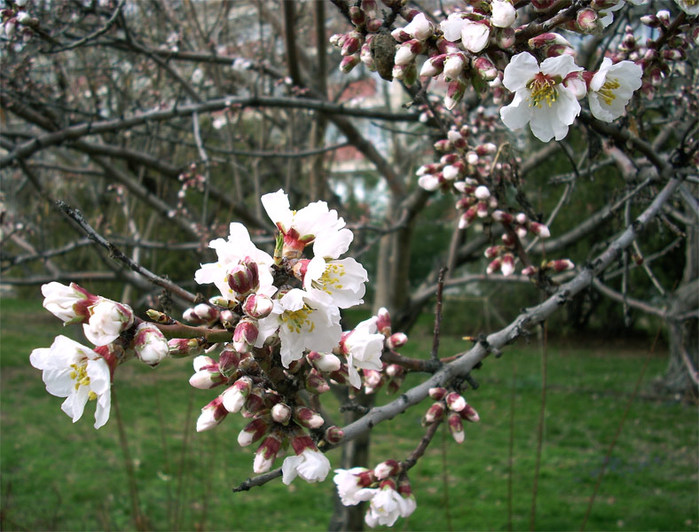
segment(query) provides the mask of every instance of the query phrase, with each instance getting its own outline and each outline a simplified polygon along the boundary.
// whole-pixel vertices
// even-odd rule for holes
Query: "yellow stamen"
[[[612,80],[607,80],[603,85],[598,92],[602,99],[607,105],[611,105],[613,101],[616,97],[613,91],[619,88],[620,84],[616,78]]]
[[[342,290],[344,286],[341,282],[341,278],[345,275],[345,270],[343,266],[339,264],[328,264],[325,270],[319,279],[313,282],[312,284],[315,289],[321,290],[332,296],[333,291],[337,291]]]
[[[549,107],[557,100],[556,81],[550,77],[543,74],[539,73],[526,85],[530,92],[530,107],[542,107],[541,102],[544,100]]]
[[[76,392],[81,386],[85,386],[89,387],[90,383],[90,378],[87,373],[87,360],[85,359],[79,363],[73,364],[69,367],[73,368],[69,375],[70,375],[71,379],[75,381],[75,385],[74,385]],[[90,391],[88,396],[89,400],[93,400],[97,398],[97,395],[92,391]]]
[[[282,322],[285,323],[289,331],[298,334],[300,334],[305,327],[308,332],[313,332],[315,325],[313,321],[309,319],[309,315],[314,310],[305,304],[302,308],[294,311],[286,311],[282,313],[280,317]]]

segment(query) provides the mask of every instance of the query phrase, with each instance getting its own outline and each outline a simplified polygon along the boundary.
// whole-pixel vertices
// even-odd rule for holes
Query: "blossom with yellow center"
[[[532,132],[540,141],[547,142],[554,138],[561,141],[567,134],[569,126],[573,123],[581,108],[575,96],[563,83],[565,76],[582,70],[568,54],[546,59],[540,65],[534,56],[525,51],[514,56],[504,70],[503,85],[515,95],[512,102],[499,111],[504,124],[511,130],[518,130],[529,124]]]
[[[316,298],[323,301],[327,304],[336,306],[340,308],[348,308],[363,303],[362,297],[365,293],[365,284],[368,279],[367,273],[361,264],[351,257],[339,260],[327,260],[321,257],[314,257],[308,264],[303,278],[304,288]]]
[[[623,115],[626,107],[632,96],[634,91],[641,87],[642,68],[638,65],[631,61],[622,61],[613,65],[610,58],[605,58],[600,68],[591,79],[589,84],[588,99],[591,113],[598,119],[606,122],[610,122]]]
[[[95,428],[99,428],[105,424],[109,417],[111,403],[110,390],[111,376],[109,366],[104,358],[94,351],[64,336],[57,336],[51,347],[34,349],[30,356],[30,362],[34,367],[43,371],[42,376],[48,392],[55,396],[67,398],[62,405],[62,409],[75,422],[82,416],[87,401],[96,401]]]
[[[255,346],[262,347],[267,340],[276,334],[281,342],[280,349],[281,361],[284,367],[288,367],[290,363],[303,357],[306,351],[330,352],[338,345],[341,335],[339,308],[315,297],[307,291],[299,289],[291,289],[280,298],[274,300],[274,309],[269,315],[258,322],[259,332]]]

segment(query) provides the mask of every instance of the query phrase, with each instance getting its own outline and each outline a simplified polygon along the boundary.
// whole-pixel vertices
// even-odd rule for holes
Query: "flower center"
[[[304,328],[311,332],[314,330],[315,324],[309,317],[313,310],[305,303],[302,308],[294,311],[286,311],[281,314],[280,319],[287,327],[289,331],[299,335]]]
[[[544,101],[550,108],[557,98],[556,81],[551,77],[541,73],[537,73],[531,81],[526,85],[530,92],[530,107],[540,107],[542,106],[541,102]]]
[[[76,391],[82,386],[90,386],[90,378],[87,373],[87,362],[88,361],[84,360],[79,363],[73,364],[72,363],[70,367],[74,369],[70,373],[70,378],[76,382],[74,386]],[[90,400],[94,400],[98,397],[91,389],[88,398]]]
[[[314,288],[321,290],[330,295],[335,291],[342,290],[344,286],[341,281],[341,279],[345,274],[345,270],[343,266],[339,264],[327,264],[326,269],[318,280],[312,283]]]
[[[602,99],[607,105],[611,105],[613,101],[616,97],[613,91],[619,88],[621,83],[616,79],[611,80],[607,80],[600,89],[598,93]]]

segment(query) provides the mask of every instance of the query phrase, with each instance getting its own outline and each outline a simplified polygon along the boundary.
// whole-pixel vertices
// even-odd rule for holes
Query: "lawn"
[[[661,374],[667,362],[662,348],[649,355],[650,345],[622,343],[607,346],[559,341],[549,343],[546,355],[546,404],[539,476],[535,475],[543,377],[543,348],[534,341],[511,346],[500,359],[489,359],[474,375],[481,386],[466,393],[468,401],[480,412],[481,422],[467,426],[467,440],[459,446],[441,429],[423,459],[409,473],[419,507],[411,517],[396,523],[397,530],[529,530],[532,518],[533,485],[537,485],[535,530],[579,530],[582,525],[601,470],[605,471],[586,524],[586,530],[698,530],[698,435],[696,406],[655,398],[648,393],[651,380]],[[156,371],[138,364],[127,364],[117,370],[114,389],[136,487],[131,490],[115,407],[108,425],[95,432],[90,409],[76,425],[60,411],[61,399],[47,395],[39,373],[27,360],[33,347],[48,347],[57,333],[80,339],[80,328],[64,327],[37,303],[3,298],[0,310],[0,425],[1,491],[0,528],[4,530],[134,530],[137,514],[146,529],[163,530],[326,530],[333,502],[331,477],[320,485],[309,485],[298,479],[288,488],[278,480],[247,492],[232,494],[231,489],[252,474],[253,449],[240,449],[235,440],[244,420],[230,415],[219,428],[200,434],[193,430],[200,408],[216,395],[216,391],[193,390],[186,383],[192,371],[190,360],[167,360]],[[420,419],[428,401],[375,429],[371,460],[404,459],[423,434]],[[414,357],[428,351],[432,339],[417,332],[403,352]],[[461,338],[444,337],[441,352],[449,355],[468,346]],[[628,412],[611,456],[605,459],[629,404]],[[635,385],[647,362],[639,394],[630,404]],[[339,463],[338,450],[329,453],[330,462]],[[382,391],[378,401],[390,400]],[[405,384],[418,381],[413,375]]]

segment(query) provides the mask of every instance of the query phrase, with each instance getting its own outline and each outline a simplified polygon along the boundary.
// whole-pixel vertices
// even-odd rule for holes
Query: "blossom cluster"
[[[454,390],[450,391],[442,387],[434,387],[429,390],[429,395],[434,401],[423,416],[423,424],[427,425],[432,424],[445,418],[452,436],[457,443],[461,444],[465,439],[465,433],[463,427],[463,420],[474,423],[479,421],[480,417],[474,408],[468,404],[464,397],[458,392]]]
[[[0,7],[0,41],[5,41],[12,42],[21,47],[23,42],[26,42],[33,34],[32,27],[37,25],[37,20],[30,15],[29,10],[28,0],[4,0],[4,6]]]
[[[155,366],[168,356],[169,350],[168,342],[157,327],[135,317],[132,309],[127,305],[91,293],[74,283],[67,286],[57,282],[52,282],[42,286],[43,306],[66,324],[81,323],[85,337],[94,345],[94,350],[62,335],[57,337],[50,348],[37,348],[31,352],[30,361],[33,366],[43,371],[43,379],[50,394],[66,398],[61,408],[75,422],[81,417],[88,401],[96,401],[95,428],[100,428],[108,421],[111,403],[110,386],[116,366],[129,358],[135,357],[148,365]]]
[[[361,467],[335,470],[334,480],[342,503],[346,506],[354,506],[362,502],[369,501],[369,507],[365,517],[366,524],[373,528],[379,525],[388,526],[393,526],[399,517],[409,517],[416,508],[416,501],[403,466],[395,460],[388,460],[379,464],[372,470]]]

